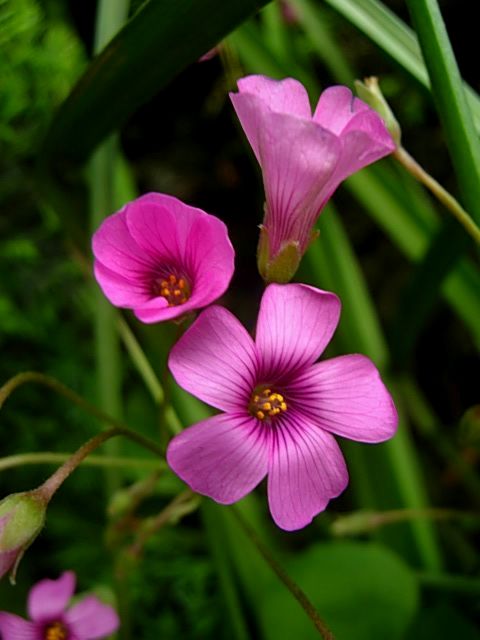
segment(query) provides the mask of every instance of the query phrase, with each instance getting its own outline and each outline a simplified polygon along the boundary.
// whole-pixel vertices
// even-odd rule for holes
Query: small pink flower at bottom
[[[68,604],[74,593],[76,581],[75,574],[68,570],[56,580],[45,579],[33,586],[29,593],[27,608],[31,622],[16,615],[5,612],[0,612],[0,637],[4,640],[93,640],[107,637],[119,628],[119,619],[117,613],[111,606],[104,604],[94,596],[88,596],[67,609]]]
[[[187,205],[174,197],[158,193],[149,193],[129,203],[120,211],[106,218],[93,236],[92,245],[95,258],[94,269],[95,276],[104,294],[115,306],[133,309],[137,318],[146,323],[153,323],[172,319],[208,305],[222,295],[229,285],[234,269],[234,253],[225,225],[220,219],[201,210]]]
[[[348,485],[347,469],[334,435],[371,443],[381,442],[394,435],[398,420],[395,406],[373,363],[363,355],[346,355],[315,363],[331,339],[339,320],[340,302],[336,295],[302,284],[272,285],[266,289],[261,302],[254,341],[236,318],[224,308],[215,305],[204,311],[173,348],[169,360],[170,369],[178,384],[202,400],[224,412],[192,426],[173,438],[167,450],[167,460],[172,469],[194,490],[224,504],[234,503],[251,491],[268,473],[268,497],[271,514],[277,525],[286,530],[295,530],[303,527],[325,508],[330,499],[339,495]]]

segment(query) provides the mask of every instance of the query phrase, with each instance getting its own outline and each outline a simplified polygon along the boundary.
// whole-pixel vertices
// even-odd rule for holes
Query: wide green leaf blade
[[[144,4],[119,33],[93,61],[57,114],[45,141],[43,152],[43,162],[63,173],[69,166],[84,162],[92,151],[105,136],[123,124],[129,116],[190,63],[199,58],[260,7],[267,4],[266,0],[176,0],[151,0]]]

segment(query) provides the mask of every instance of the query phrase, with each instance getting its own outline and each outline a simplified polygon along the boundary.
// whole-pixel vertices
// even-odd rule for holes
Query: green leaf
[[[336,637],[342,640],[371,640],[375,638],[402,639],[418,608],[418,585],[412,571],[395,554],[379,545],[348,542],[333,542],[316,545],[297,555],[286,567],[292,577],[307,594]],[[263,631],[266,640],[277,640],[281,638],[299,638],[306,640],[318,638],[318,634],[298,606],[279,584],[275,583],[259,604],[262,613]]]
[[[432,86],[432,91],[446,136],[448,146],[464,201],[468,211],[476,220],[480,222],[480,143],[476,134],[470,110],[467,104],[461,77],[436,0],[406,0],[417,31]]]
[[[382,3],[377,0],[324,0],[328,4],[361,31],[419,82],[426,87],[430,86],[428,74],[424,64],[417,38],[413,30],[409,27],[389,9]],[[470,87],[465,84],[468,102],[474,116],[476,128],[480,132],[480,96]]]
[[[101,140],[124,123],[131,114],[169,82],[173,77],[221,41],[228,33],[262,6],[266,4],[266,0],[189,0],[152,0],[143,4],[141,8],[119,33],[93,61],[61,108],[53,122],[44,144],[42,161],[49,171],[63,171],[85,161]]]

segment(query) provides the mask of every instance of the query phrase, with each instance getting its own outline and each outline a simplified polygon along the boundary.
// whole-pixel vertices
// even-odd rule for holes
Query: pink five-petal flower
[[[266,197],[266,207],[259,248],[259,266],[263,277],[268,280],[288,281],[292,276],[312,237],[312,229],[321,210],[341,182],[351,174],[394,151],[395,145],[380,116],[366,104],[354,96],[346,86],[333,86],[322,92],[313,116],[306,90],[300,82],[290,78],[278,81],[259,75],[246,77],[238,81],[238,93],[229,94],[235,110],[262,170]],[[286,264],[281,254],[289,247],[295,249],[295,254],[290,253]]]
[[[74,593],[76,580],[74,572],[67,571],[56,580],[45,579],[33,586],[28,597],[28,613],[31,620],[27,621],[20,617],[6,612],[0,612],[0,637],[4,640],[94,640],[106,637],[118,629],[119,625],[118,615],[112,607],[104,604],[94,596],[88,596],[67,610],[68,604]]]
[[[145,323],[152,323],[171,319],[210,304],[224,293],[228,286],[234,270],[234,252],[224,223],[216,217],[196,208],[186,205],[176,198],[165,194],[150,193],[130,202],[121,210],[105,219],[93,237],[92,245],[95,258],[94,269],[95,276],[106,297],[116,306],[133,309],[136,316]]]
[[[340,302],[335,294],[300,284],[269,285],[262,298],[254,341],[234,316],[222,307],[214,306],[204,311],[173,348],[169,360],[169,366],[178,384],[202,400],[224,412],[190,427],[172,439],[167,450],[167,460],[172,469],[194,490],[224,504],[233,503],[247,494],[268,474],[268,496],[271,513],[277,525],[286,530],[295,530],[303,527],[325,508],[330,499],[339,495],[348,483],[347,469],[334,435],[338,435],[362,442],[380,442],[393,436],[397,426],[397,413],[391,397],[372,362],[362,355],[343,356],[316,363],[334,333],[339,320]]]

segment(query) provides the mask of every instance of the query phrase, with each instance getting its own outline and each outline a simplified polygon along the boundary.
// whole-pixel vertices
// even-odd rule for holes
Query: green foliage
[[[414,575],[407,565],[397,556],[383,547],[371,543],[331,542],[312,546],[287,564],[290,573],[310,596],[337,638],[344,640],[367,640],[386,638],[399,640],[404,637],[418,607],[419,589]],[[263,595],[261,605],[262,630],[266,639],[291,638],[313,639],[319,637],[310,622],[285,590],[275,582]]]
[[[45,133],[45,129],[52,112],[68,94],[73,82],[79,75],[84,65],[84,54],[75,33],[62,18],[48,18],[41,4],[36,0],[1,0],[0,5],[0,67],[2,71],[2,81],[0,85],[0,141],[4,155],[10,158],[27,155]]]

